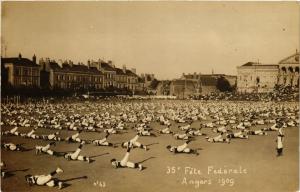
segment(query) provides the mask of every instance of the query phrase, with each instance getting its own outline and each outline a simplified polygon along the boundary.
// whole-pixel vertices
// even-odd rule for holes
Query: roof
[[[200,77],[201,85],[204,86],[216,86],[217,82],[217,78],[216,77],[208,76],[202,76]]]
[[[280,64],[299,64],[299,54],[297,51],[296,53],[283,59],[278,63]]]
[[[50,68],[54,70],[55,71],[59,72],[63,72],[68,73],[68,72],[77,73],[88,73],[101,75],[103,73],[100,71],[95,67],[89,67],[85,65],[75,65],[75,64],[71,66],[72,65],[67,64],[63,64],[61,68],[57,63],[53,62],[50,62]]]
[[[12,58],[1,58],[1,62],[2,64],[11,63],[14,65],[19,66],[35,67],[39,67],[39,65],[38,65],[32,61],[26,58],[23,58],[16,57]]]
[[[198,82],[191,80],[187,80],[179,79],[175,79],[177,80],[173,80],[171,83],[174,85],[179,86],[196,86],[194,85]]]
[[[138,82],[141,83],[145,83],[145,79],[138,77]]]
[[[200,77],[202,75],[200,74],[184,74],[183,77],[187,79],[196,79]]]
[[[130,76],[139,77],[137,75],[130,70],[126,70],[126,75]]]
[[[253,62],[248,62],[242,65],[243,66],[248,66],[259,65],[259,63]]]
[[[126,75],[123,70],[119,68],[115,68],[116,74],[119,75]]]
[[[109,65],[108,63],[102,62],[101,64],[101,68],[105,70],[106,71],[115,71],[115,68]]]
[[[256,66],[254,67],[265,66],[263,67],[268,66],[278,66],[278,64],[264,64],[253,62],[248,62],[244,64],[243,63],[242,67],[245,66]]]

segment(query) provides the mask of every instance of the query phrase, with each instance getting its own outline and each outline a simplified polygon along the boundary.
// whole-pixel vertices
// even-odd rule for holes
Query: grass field
[[[2,142],[23,143],[25,148],[32,149],[24,152],[1,151],[2,160],[6,163],[6,171],[12,171],[9,176],[1,180],[1,189],[5,192],[32,191],[58,191],[58,189],[45,186],[28,186],[23,177],[27,174],[47,174],[59,167],[63,168],[64,172],[56,176],[61,180],[65,180],[68,185],[60,191],[77,191],[78,192],[87,191],[95,192],[152,191],[160,192],[167,191],[239,191],[286,192],[299,190],[299,129],[295,127],[288,127],[285,131],[284,152],[282,157],[276,157],[276,138],[277,132],[268,132],[268,136],[250,136],[249,140],[233,139],[230,144],[212,143],[207,142],[203,136],[199,136],[189,144],[190,148],[199,149],[200,156],[185,154],[173,154],[166,150],[166,145],[181,145],[183,141],[176,140],[170,135],[158,135],[158,137],[140,137],[138,141],[149,146],[150,150],[146,151],[142,149],[133,149],[130,156],[130,162],[141,162],[147,168],[142,171],[126,168],[114,169],[109,162],[111,158],[122,159],[126,150],[119,146],[115,148],[94,146],[90,144],[83,146],[82,154],[92,157],[94,161],[90,164],[79,161],[68,161],[62,157],[57,157],[46,155],[35,155],[34,145],[44,145],[50,142],[39,140],[35,140],[13,136],[2,136]],[[118,143],[134,138],[135,132],[128,129],[126,133],[109,136],[109,142]],[[55,151],[61,152],[74,151],[77,147],[78,143],[57,142],[56,146],[51,148]],[[244,173],[216,174],[207,174],[211,166],[228,170],[233,169],[242,169]],[[81,132],[80,139],[95,139],[104,137],[104,133]],[[39,128],[36,134],[54,133],[54,130]],[[64,138],[76,132],[62,130],[60,136]],[[151,128],[158,129],[163,128],[158,123],[152,123]],[[191,167],[199,170],[191,174],[185,171],[192,170],[186,167]],[[32,128],[19,128],[19,132],[27,132]],[[211,134],[211,130],[204,128],[202,132]],[[193,122],[192,127],[198,127],[200,122]],[[258,128],[267,127],[265,125],[254,127]],[[6,130],[12,127],[5,127],[1,129]],[[173,124],[174,130],[178,124]],[[227,182],[223,187],[222,181]],[[102,186],[98,185],[101,181]]]

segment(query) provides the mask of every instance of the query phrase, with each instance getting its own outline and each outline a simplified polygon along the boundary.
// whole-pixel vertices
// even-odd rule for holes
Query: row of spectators
[[[191,96],[190,99],[201,100],[222,100],[243,101],[298,101],[299,99],[299,89],[294,87],[289,86],[285,87],[281,86],[276,86],[273,92],[267,93],[245,93],[229,92],[225,92],[213,93],[206,95]]]

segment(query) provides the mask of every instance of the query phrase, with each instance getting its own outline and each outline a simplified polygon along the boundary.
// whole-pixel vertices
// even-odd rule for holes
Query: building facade
[[[127,88],[133,92],[134,95],[134,93],[137,89],[139,85],[137,84],[139,84],[138,79],[139,78],[138,75],[137,75],[131,70],[126,69],[127,83]]]
[[[238,78],[237,81],[237,91],[240,93],[260,93],[273,91],[275,86],[277,82],[278,74],[278,65],[268,65],[257,63],[251,62],[249,62],[241,66],[237,67]]]
[[[74,64],[70,61],[59,64],[57,62],[46,59],[45,61],[41,60],[40,65],[44,74],[48,72],[48,82],[46,82],[50,88],[55,89],[60,89],[81,90],[79,89],[88,90],[98,90],[103,88],[104,80],[104,76],[102,72],[97,70],[97,68],[88,66],[81,64]]]
[[[123,68],[124,69],[116,68],[115,67],[116,74],[115,79],[116,83],[116,87],[119,89],[127,89],[127,80],[126,69],[124,65]]]
[[[170,84],[170,94],[171,96],[175,96],[179,99],[183,99],[187,98],[191,96],[199,93],[199,89],[200,85],[198,81],[197,80],[187,79],[175,79],[177,80],[172,80]]]
[[[279,85],[284,87],[289,86],[298,88],[299,84],[299,54],[297,50],[296,53],[290,56],[283,59],[277,64],[272,64],[268,65],[254,62],[249,62],[241,66],[237,67],[238,78],[237,79],[237,91],[241,93],[251,93],[255,92],[260,93],[273,91],[276,85]]]
[[[286,86],[299,87],[299,54],[297,50],[296,53],[288,57],[281,60],[278,65],[279,65],[278,85]]]
[[[229,82],[230,86],[234,87],[236,84],[236,76],[221,74],[204,74],[196,73],[196,72],[192,74],[184,74],[183,72],[181,79],[184,79],[197,82],[198,85],[197,88],[194,93],[196,95],[205,95],[220,91],[217,88],[217,83],[219,78],[224,78]]]
[[[26,58],[22,58],[22,54],[19,54],[19,57],[9,58],[1,58],[1,64],[5,70],[6,74],[5,77],[7,78],[6,82],[12,86],[15,87],[39,87],[40,85],[40,69],[39,65],[36,64],[36,57],[34,54],[32,61]]]

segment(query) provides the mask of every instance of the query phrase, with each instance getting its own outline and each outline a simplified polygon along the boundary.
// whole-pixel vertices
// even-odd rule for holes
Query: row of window
[[[106,73],[105,75],[106,79],[113,79],[114,78],[114,74],[112,73]]]
[[[93,82],[99,82],[101,83],[103,81],[102,76],[88,76],[74,75],[70,75],[58,74],[53,78],[57,81],[76,81]],[[136,78],[132,78],[128,79],[128,83],[136,83],[138,82]],[[117,78],[119,79],[115,79],[118,81],[127,82],[126,80],[127,80],[126,76],[122,77]],[[107,83],[112,84],[113,84],[113,81],[110,81]],[[110,73],[109,75],[111,75]]]
[[[93,82],[100,82],[101,84],[102,80],[102,77],[100,76],[84,76],[70,75],[66,75],[60,74],[62,75],[55,75],[55,80],[59,81],[63,80],[61,81],[76,81]]]
[[[248,76],[244,76],[243,78],[243,76],[239,76],[239,80],[242,81],[242,80],[246,81],[250,79],[251,80],[249,81],[256,80],[259,78],[260,79],[273,79],[278,77],[270,76],[264,76],[256,77],[256,78],[252,76],[250,76],[250,78]]]
[[[102,88],[102,84],[82,84],[80,85],[72,83],[67,83],[61,82],[57,84],[56,83],[55,87],[64,89],[68,89],[83,88],[93,88],[98,89]]]
[[[15,67],[14,70],[14,75],[17,76],[38,76],[40,75],[39,70],[39,69],[27,67]]]
[[[14,80],[14,85],[21,85],[30,86],[34,85],[35,86],[39,86],[39,78],[37,77],[27,78],[15,77]]]

